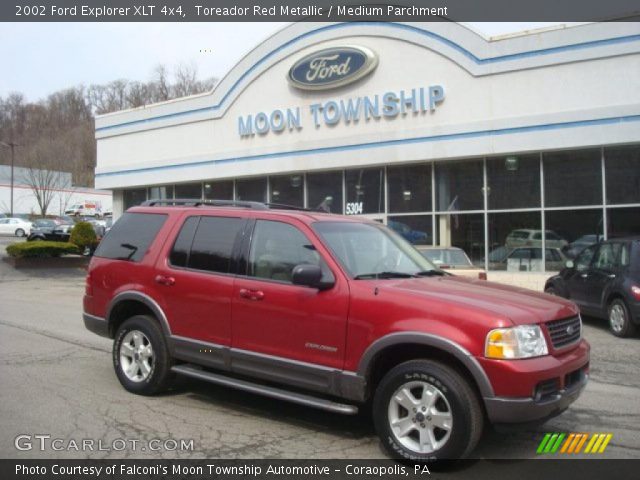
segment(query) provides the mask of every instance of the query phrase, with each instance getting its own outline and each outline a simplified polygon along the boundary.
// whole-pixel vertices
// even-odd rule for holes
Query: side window
[[[188,258],[187,267],[195,269],[223,273],[230,273],[232,253],[238,236],[246,220],[239,218],[201,216],[198,224]]]
[[[589,268],[595,252],[597,246],[592,246],[587,248],[580,253],[576,259],[575,264],[575,268],[579,271],[583,271]]]
[[[621,245],[622,246],[620,254],[620,259],[619,263],[621,267],[626,267],[630,265],[630,245],[626,243]]]
[[[620,244],[605,243],[600,246],[594,263],[594,267],[600,269],[611,269],[616,267],[618,254],[620,249]]]
[[[181,267],[187,267],[189,256],[195,233],[200,217],[189,217],[184,223],[176,240],[170,254],[169,261],[171,265]]]
[[[304,234],[295,227],[285,223],[273,221],[257,220],[254,231],[249,256],[248,276],[281,281],[290,283],[292,279],[292,271],[295,266],[301,264],[313,264],[321,267],[325,277],[331,275],[329,270],[312,244]]]
[[[546,257],[547,261],[551,261],[556,262],[561,261],[560,255],[557,250],[553,249],[546,249]]]

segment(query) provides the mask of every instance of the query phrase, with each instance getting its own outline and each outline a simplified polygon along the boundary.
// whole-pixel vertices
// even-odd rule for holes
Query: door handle
[[[590,275],[587,273],[583,273],[579,276],[581,276],[581,278],[586,278]]]
[[[608,274],[607,277],[611,279],[612,279],[616,278],[616,274]]]
[[[263,292],[259,290],[253,290],[241,288],[239,292],[240,297],[255,301],[262,300],[264,297],[264,292]]]
[[[157,275],[155,278],[155,282],[162,285],[169,286],[173,286],[175,283],[175,278],[173,277],[162,275]]]

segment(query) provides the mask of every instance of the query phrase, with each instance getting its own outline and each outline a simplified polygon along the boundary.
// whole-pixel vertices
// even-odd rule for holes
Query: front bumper
[[[588,343],[583,340],[570,352],[557,356],[551,355],[528,360],[500,361],[483,359],[481,363],[493,384],[495,396],[484,398],[487,415],[491,423],[525,423],[545,420],[561,413],[579,397],[588,381],[590,349]]]

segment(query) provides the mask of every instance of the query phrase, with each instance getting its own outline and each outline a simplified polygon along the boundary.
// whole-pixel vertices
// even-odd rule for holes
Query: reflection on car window
[[[331,277],[331,273],[312,244],[303,233],[293,226],[285,223],[272,221],[258,220],[253,233],[249,259],[249,276],[281,281],[292,283],[292,272],[295,266],[302,264],[310,264],[320,266],[323,271],[323,278]]]
[[[594,267],[600,269],[611,269],[616,267],[621,245],[620,243],[605,243],[600,246],[596,259],[595,258]]]
[[[592,246],[587,248],[577,257],[575,262],[575,266],[578,271],[582,271],[588,269],[590,265],[594,255],[597,246]]]

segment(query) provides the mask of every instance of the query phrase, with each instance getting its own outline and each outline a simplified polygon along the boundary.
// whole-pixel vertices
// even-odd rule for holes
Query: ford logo
[[[308,55],[297,61],[288,72],[288,80],[296,88],[307,90],[319,90],[335,88],[349,84],[356,81],[370,73],[375,69],[378,63],[377,55],[366,47],[346,46],[321,50]]]
[[[568,335],[572,335],[575,331],[575,327],[572,325],[571,325],[566,328],[566,332]]]

